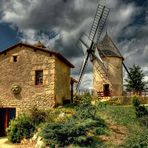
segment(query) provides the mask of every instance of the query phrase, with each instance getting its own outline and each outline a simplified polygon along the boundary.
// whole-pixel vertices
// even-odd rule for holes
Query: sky
[[[25,42],[30,44],[34,44],[39,41],[46,45],[50,50],[54,50],[59,52],[75,65],[75,67],[72,71],[72,76],[77,79],[78,79],[81,64],[84,57],[82,50],[78,48],[77,44],[80,37],[83,33],[87,34],[90,30],[98,2],[105,5],[111,9],[104,31],[101,38],[102,38],[106,31],[107,31],[109,35],[117,46],[124,57],[126,66],[130,67],[134,64],[138,65],[142,68],[145,73],[145,80],[148,81],[148,1],[146,0],[89,0],[22,0],[10,0],[8,1],[4,0],[0,0],[0,51],[5,49],[19,42]],[[82,82],[83,88],[88,88],[92,87],[92,72],[91,63],[89,63],[86,73]]]

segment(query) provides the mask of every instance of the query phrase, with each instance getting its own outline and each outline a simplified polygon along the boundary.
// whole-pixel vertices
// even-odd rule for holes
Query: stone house
[[[1,52],[0,53],[0,129],[1,129],[0,133],[3,133],[8,124],[10,119],[25,111],[26,111],[34,106],[41,108],[45,108],[54,107],[59,104],[63,104],[64,101],[68,101],[72,98],[70,87],[71,84],[70,69],[74,67],[70,62],[59,53],[52,51],[46,49],[41,43],[34,45],[35,46],[22,43],[19,43]]]
[[[101,97],[103,96],[107,97],[114,96],[122,96],[123,94],[123,67],[122,63],[124,59],[123,58],[118,49],[110,37],[106,34],[102,41],[98,43],[98,49],[100,56],[104,63],[107,69],[106,78],[102,77],[101,73],[98,73],[98,72],[95,65],[97,63],[95,62],[94,61],[93,70],[93,84],[94,90],[99,94],[97,95]]]

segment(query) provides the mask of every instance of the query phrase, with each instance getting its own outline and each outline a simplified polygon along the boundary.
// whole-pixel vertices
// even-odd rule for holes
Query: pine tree
[[[132,65],[134,66],[129,68],[129,72],[131,76],[131,77],[128,75],[128,78],[124,80],[127,82],[126,89],[128,91],[132,91],[136,94],[139,94],[140,95],[142,90],[144,90],[146,84],[143,80],[145,75],[144,74],[140,66],[136,65]],[[132,77],[132,80],[131,78]]]

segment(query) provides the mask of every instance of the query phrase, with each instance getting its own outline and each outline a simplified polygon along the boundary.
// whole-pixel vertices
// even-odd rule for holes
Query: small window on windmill
[[[18,57],[19,56],[15,55],[13,57],[13,62],[17,62],[18,61]]]
[[[43,70],[36,70],[35,73],[35,85],[42,85],[43,83]]]

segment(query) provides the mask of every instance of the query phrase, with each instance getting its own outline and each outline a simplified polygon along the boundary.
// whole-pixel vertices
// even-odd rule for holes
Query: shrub
[[[132,103],[134,107],[139,107],[140,106],[140,102],[138,98],[136,97],[134,97]]]
[[[106,134],[105,133],[105,131],[102,127],[98,127],[93,130],[95,130],[95,134],[100,135]]]
[[[140,124],[144,127],[148,128],[148,115],[146,115],[140,118],[139,119]]]
[[[91,105],[91,98],[87,95],[88,96],[84,96],[80,104],[76,107],[76,111],[74,115],[73,115],[62,123],[63,122],[61,122],[56,123],[52,122],[47,123],[42,129],[40,134],[49,145],[55,146],[55,145],[63,147],[72,144],[82,146],[87,146],[92,144],[94,140],[94,138],[93,138],[95,134],[100,135],[104,134],[105,132],[104,128],[105,126],[105,122],[96,115],[96,111],[97,109],[95,106]]]
[[[103,130],[101,127],[96,129],[93,127],[97,127],[100,123],[91,119],[89,119],[78,121],[74,119],[73,119],[69,121],[64,123],[49,123],[45,126],[44,126],[42,130],[41,135],[44,139],[49,145],[52,144],[59,146],[64,146],[72,144],[81,146],[85,146],[90,145],[93,141],[93,137],[88,135],[89,131],[99,134],[99,135],[104,134]]]
[[[7,135],[9,140],[14,143],[18,143],[24,138],[26,139],[31,137],[32,136],[34,131],[35,131],[35,126],[34,126],[30,117],[23,115],[21,116],[20,116],[17,118],[11,121],[9,127],[7,129]]]
[[[85,103],[83,102],[87,103],[91,103],[92,97],[91,99],[91,95],[88,93],[83,94],[85,95],[79,95],[75,96],[73,102],[78,105],[81,104]]]
[[[146,115],[147,117],[148,113],[147,109],[143,106],[140,105],[140,102],[138,98],[136,96],[133,100],[133,106],[135,107],[136,115],[138,118]]]
[[[136,116],[138,117],[142,117],[146,115],[148,115],[148,113],[147,109],[143,106],[140,106],[136,108]]]
[[[35,107],[31,109],[30,112],[30,118],[32,119],[32,123],[36,126],[37,126],[41,123],[44,123],[47,119],[47,113],[43,110],[39,110],[39,109]]]

